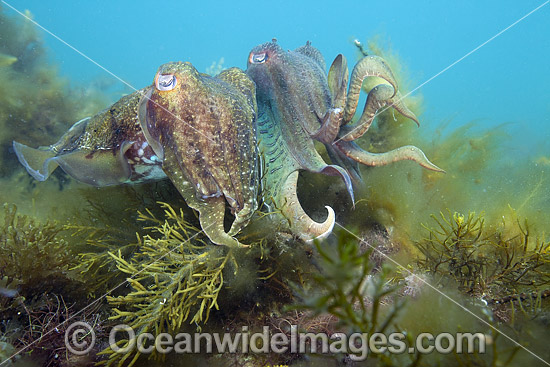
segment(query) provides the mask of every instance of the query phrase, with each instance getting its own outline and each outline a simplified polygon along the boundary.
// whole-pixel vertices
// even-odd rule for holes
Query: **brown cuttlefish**
[[[15,152],[20,162],[35,179],[45,181],[58,165],[73,178],[95,186],[104,186],[169,178],[177,188],[189,206],[198,211],[202,229],[214,244],[234,246],[241,245],[234,237],[248,222],[258,206],[257,200],[259,184],[258,157],[255,125],[256,121],[255,85],[244,72],[236,68],[227,69],[215,77],[200,73],[189,63],[177,62],[162,65],[157,72],[153,85],[125,96],[104,111],[75,123],[58,142],[50,146],[35,149],[13,141]],[[229,232],[224,231],[224,220],[226,201],[235,217]]]

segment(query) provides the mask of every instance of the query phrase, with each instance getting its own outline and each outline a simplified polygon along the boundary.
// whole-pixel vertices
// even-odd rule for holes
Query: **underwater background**
[[[210,315],[212,329],[240,330],[240,325],[274,325],[286,316],[307,325],[309,312],[321,318],[325,329],[369,331],[379,317],[412,334],[424,331],[480,331],[492,336],[494,348],[484,356],[437,355],[417,360],[406,356],[368,359],[364,365],[487,365],[549,365],[550,355],[544,342],[549,337],[550,241],[550,3],[542,1],[401,1],[159,2],[141,1],[51,2],[18,0],[9,3],[65,42],[32,24],[6,4],[0,2],[0,202],[6,205],[1,232],[0,285],[0,364],[16,350],[40,338],[24,321],[35,316],[30,325],[45,327],[44,314],[53,322],[63,322],[66,316],[54,312],[62,298],[74,313],[126,278],[132,272],[178,242],[162,229],[163,222],[195,232],[195,218],[169,183],[96,189],[74,181],[60,171],[46,182],[33,181],[16,159],[11,143],[13,139],[33,147],[52,144],[75,122],[100,111],[127,94],[151,84],[159,65],[172,61],[190,61],[199,71],[214,75],[232,65],[245,70],[250,49],[275,37],[284,49],[294,49],[310,41],[330,63],[339,53],[346,55],[351,68],[360,57],[356,40],[370,53],[385,57],[398,77],[401,94],[412,93],[404,100],[417,115],[421,126],[389,113],[381,117],[358,144],[377,153],[411,143],[421,148],[446,174],[426,171],[411,162],[363,170],[364,187],[357,191],[354,209],[337,179],[303,174],[299,185],[306,210],[315,212],[330,204],[338,213],[337,220],[361,238],[346,236],[341,229],[326,244],[307,248],[312,252],[334,251],[338,266],[313,259],[299,244],[283,245],[260,241],[262,250],[228,255],[216,246],[209,265],[192,263],[202,250],[181,263],[198,267],[219,283],[218,265],[231,267],[221,284],[228,285],[218,302],[221,310]],[[374,280],[369,306],[378,301],[390,308],[381,316],[369,313],[367,325],[337,317],[315,300],[349,282],[362,281],[360,267],[368,268]],[[538,355],[540,359],[511,342],[429,289],[402,307],[393,320],[394,303],[383,299],[381,286],[391,285],[400,298],[409,298],[416,286],[398,266],[385,272],[378,269],[381,261],[364,248],[374,245],[475,312]],[[363,365],[340,358],[297,357],[233,358],[229,361],[202,356],[179,361],[170,356],[154,365],[209,365]],[[96,356],[78,360],[66,358],[59,340],[49,339],[41,345],[46,352],[15,356],[8,365],[86,366],[102,359]],[[98,304],[85,320],[104,320],[117,309],[141,310],[126,285]],[[184,326],[167,323],[167,331],[205,322],[209,315],[193,317],[200,302],[186,300],[184,309],[191,313]],[[186,284],[175,263],[166,262],[171,278]],[[345,296],[357,302],[361,295],[345,291]],[[155,326],[157,311],[145,308]],[[135,365],[153,365],[145,357]],[[449,238],[454,248],[449,251],[443,238]],[[366,259],[364,264],[353,263],[352,257]],[[17,316],[28,311],[29,318],[22,320]],[[282,274],[291,267],[293,275]]]

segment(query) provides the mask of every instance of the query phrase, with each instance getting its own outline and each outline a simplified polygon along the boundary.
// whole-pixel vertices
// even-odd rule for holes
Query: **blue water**
[[[20,10],[29,9],[38,23],[136,88],[150,84],[159,65],[171,61],[191,61],[201,72],[223,56],[225,67],[235,66],[245,69],[248,52],[253,46],[277,38],[284,48],[294,49],[309,40],[323,52],[328,65],[338,53],[343,53],[352,64],[358,54],[351,41],[356,38],[364,43],[375,35],[381,35],[387,46],[399,54],[409,73],[413,88],[422,84],[542,4],[542,0],[506,1],[475,1],[447,2],[423,0],[415,1],[279,1],[275,2],[227,1],[192,2],[186,1],[73,1],[14,0],[9,3]],[[545,155],[549,155],[550,123],[550,4],[547,4],[423,86],[416,92],[424,95],[426,111],[421,117],[422,129],[432,129],[450,117],[456,126],[478,118],[481,127],[492,127],[504,122],[514,122],[508,130],[514,135],[513,150],[522,153],[533,153],[535,140]],[[50,35],[45,34],[44,38],[62,72],[76,82],[89,83],[95,78],[112,78],[104,71]],[[6,7],[6,13],[14,13]],[[113,78],[114,83],[123,84]]]

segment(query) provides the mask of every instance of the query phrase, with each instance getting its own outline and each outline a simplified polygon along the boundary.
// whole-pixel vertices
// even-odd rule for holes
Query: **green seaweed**
[[[22,348],[26,359],[32,355],[32,360],[52,361],[55,355],[65,355],[64,331],[70,325],[61,323],[70,317],[74,309],[82,307],[85,297],[81,290],[87,286],[77,274],[69,270],[77,264],[76,253],[63,234],[63,226],[56,222],[50,221],[42,223],[31,217],[18,214],[16,206],[4,204],[4,213],[0,227],[0,339],[5,340],[18,350]],[[90,316],[90,312],[83,312],[78,319],[84,319]],[[2,358],[2,362],[17,350],[11,350],[11,354]]]
[[[130,186],[106,188],[102,189],[104,195],[98,197],[96,188],[80,189],[79,194],[86,199],[85,206],[76,211],[68,223],[64,225],[64,229],[71,233],[71,241],[83,244],[79,247],[78,262],[71,270],[77,271],[85,278],[92,279],[89,289],[91,295],[105,293],[125,280],[125,275],[117,270],[116,262],[109,253],[118,251],[126,259],[132,257],[137,250],[136,236],[142,236],[149,232],[151,228],[143,225],[143,220],[138,213],[146,210],[157,215],[163,214],[163,209],[154,201],[160,199],[170,200],[175,205],[182,202],[172,185],[167,180],[162,182],[136,186]]]
[[[50,62],[40,33],[32,22],[20,16],[12,17],[8,16],[0,5],[0,33],[2,37],[0,41],[0,129],[2,133],[0,137],[0,177],[9,176],[21,170],[11,150],[11,141],[16,140],[33,146],[51,144],[75,122],[100,108],[108,102],[103,92],[96,90],[86,90],[80,87],[70,87],[67,79],[60,76],[56,67]],[[32,19],[32,14],[27,10],[24,15]]]
[[[19,295],[30,298],[34,295],[53,290],[61,290],[61,284],[68,282],[70,276],[69,269],[76,264],[76,256],[70,249],[67,241],[60,236],[63,227],[59,224],[54,222],[39,223],[31,217],[24,215],[18,215],[16,206],[5,204],[3,222],[0,226],[0,279],[4,279],[6,287],[16,289]]]
[[[440,217],[432,216],[437,225],[433,227],[424,226],[429,234],[416,244],[424,256],[416,262],[420,268],[430,274],[442,276],[451,276],[463,292],[490,300],[505,297],[517,293],[542,291],[550,282],[550,242],[532,238],[527,221],[522,225],[518,220],[510,230],[504,221],[497,231],[486,230],[483,216],[471,212],[467,215],[456,213],[451,214],[449,210],[448,217],[440,213]]]
[[[481,128],[488,122],[476,120],[465,122],[443,115],[440,121],[428,121],[422,116],[423,108],[421,90],[416,90],[413,95],[408,95],[404,101],[419,118],[421,126],[417,128],[414,123],[388,109],[380,112],[370,130],[359,139],[359,144],[373,152],[383,152],[407,144],[415,145],[422,149],[430,160],[446,171],[446,174],[428,171],[408,162],[400,162],[384,167],[362,167],[364,182],[363,187],[358,189],[356,208],[345,211],[353,214],[341,221],[344,225],[364,227],[364,218],[382,225],[387,229],[393,239],[414,252],[411,239],[421,238],[423,229],[419,224],[428,222],[432,213],[443,211],[451,207],[460,212],[484,212],[488,227],[496,227],[504,216],[508,222],[512,219],[510,207],[514,208],[519,216],[528,218],[532,231],[544,232],[547,227],[549,191],[543,189],[550,178],[543,152],[533,149],[530,156],[517,155],[509,131],[512,123],[500,123],[488,128]],[[420,84],[420,80],[412,80],[398,55],[388,47],[379,47],[380,39],[368,42],[369,54],[378,54],[386,60],[394,72],[402,95],[406,95],[410,88]],[[364,89],[368,90],[370,84],[365,82]]]
[[[349,333],[359,332],[371,335],[375,333],[388,333],[394,330],[398,315],[405,305],[404,298],[399,298],[400,285],[393,285],[389,283],[396,271],[384,262],[379,267],[373,260],[373,248],[361,251],[356,237],[345,231],[337,231],[336,236],[338,241],[332,246],[316,242],[316,248],[319,255],[319,262],[320,272],[312,276],[312,282],[306,286],[310,291],[299,291],[300,302],[290,307],[296,310],[306,310],[312,312],[306,318],[318,320],[320,316],[325,318],[329,315],[334,318],[332,329],[336,326],[343,328]],[[394,365],[390,354],[373,354],[368,356],[369,360],[377,358],[383,367]],[[410,365],[414,365],[420,357],[416,355],[412,357]]]

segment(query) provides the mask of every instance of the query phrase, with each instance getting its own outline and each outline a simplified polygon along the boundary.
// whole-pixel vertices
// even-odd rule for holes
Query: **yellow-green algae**
[[[8,17],[0,6],[0,32],[2,39],[0,46],[1,61],[0,74],[0,128],[2,132],[0,142],[2,147],[0,158],[1,163],[0,176],[9,175],[17,165],[9,151],[12,139],[35,145],[48,145],[55,139],[63,134],[70,125],[106,103],[106,99],[99,94],[86,96],[85,101],[79,89],[70,89],[68,80],[60,77],[56,67],[49,63],[41,36],[34,25],[28,20],[21,17],[17,18]],[[26,15],[32,19],[32,14],[27,11]]]
[[[117,297],[108,297],[108,301],[113,308],[114,315],[109,318],[133,327],[137,336],[146,332],[160,333],[177,331],[189,317],[191,323],[201,324],[207,321],[212,308],[217,308],[217,297],[223,285],[223,270],[226,264],[232,257],[232,251],[224,247],[211,246],[204,242],[204,237],[199,237],[200,231],[185,220],[183,210],[177,212],[167,204],[163,204],[166,218],[163,222],[149,212],[140,214],[140,220],[156,222],[155,230],[161,234],[160,238],[155,238],[148,235],[138,241],[138,254],[128,261],[123,258],[120,251],[110,254],[116,262],[118,269],[128,276],[127,280],[132,289],[128,294]],[[109,348],[102,353],[109,354],[109,359],[104,363],[108,366],[119,365],[128,359],[130,367],[141,355],[136,349],[126,354],[115,353]],[[136,340],[118,340],[119,347]],[[158,357],[155,352],[152,357]]]

